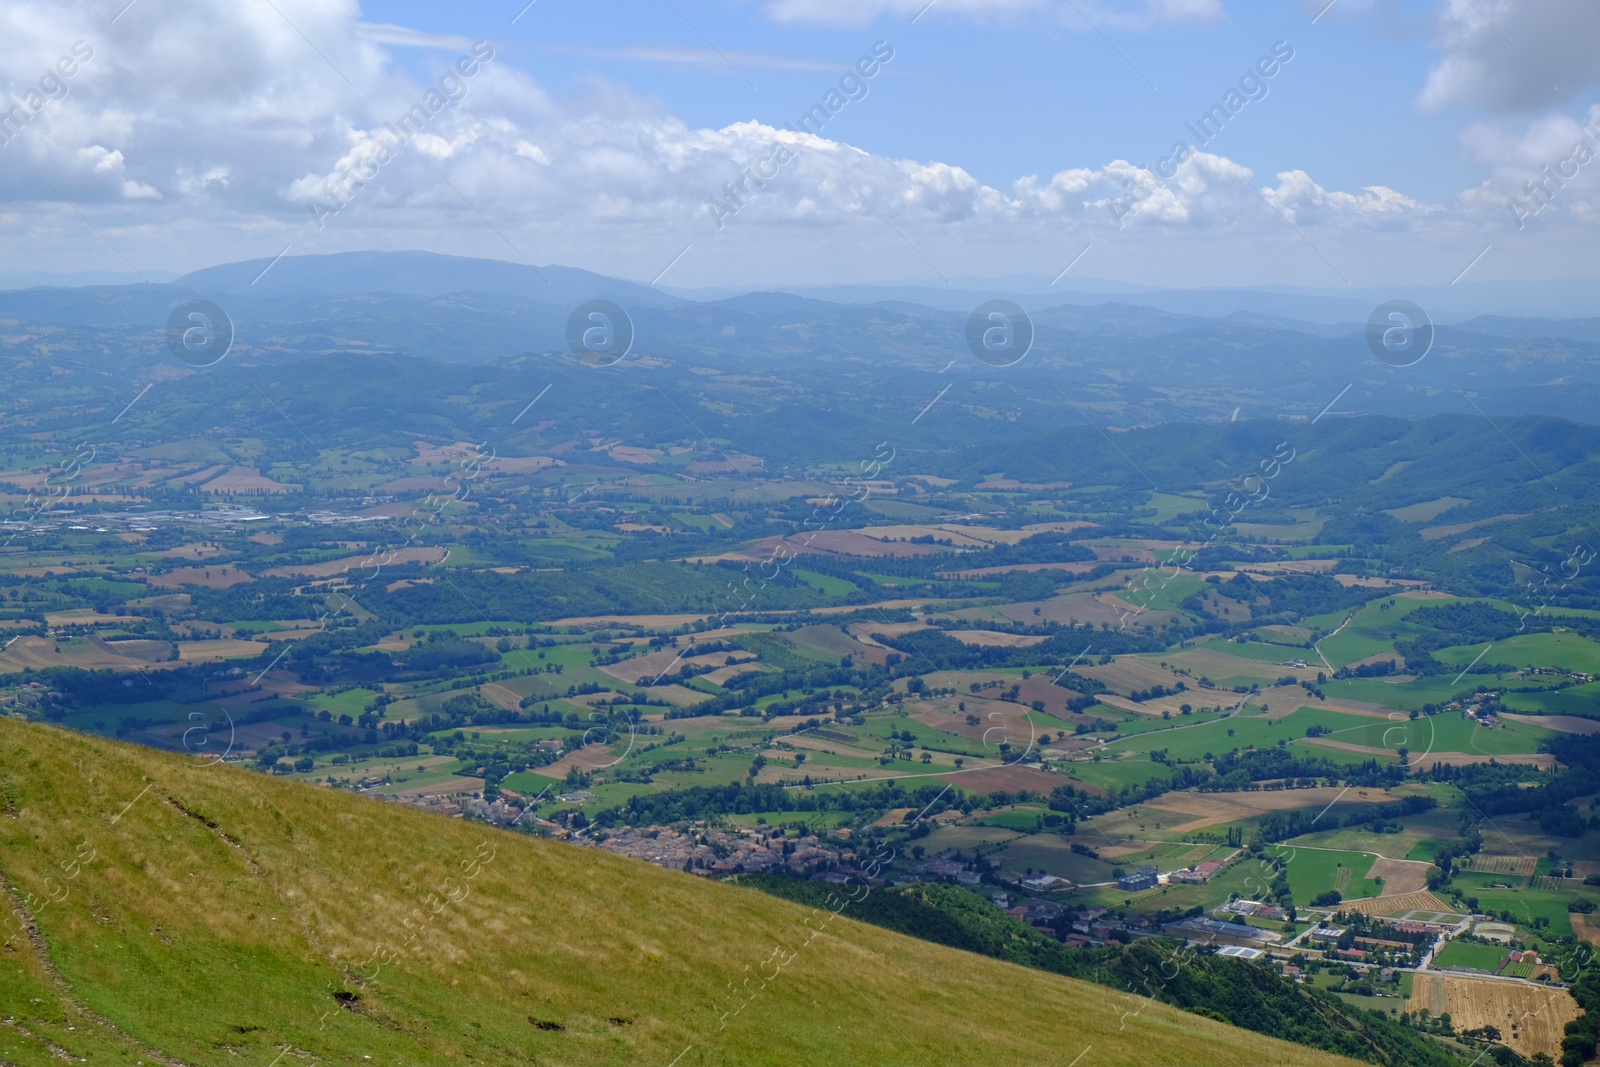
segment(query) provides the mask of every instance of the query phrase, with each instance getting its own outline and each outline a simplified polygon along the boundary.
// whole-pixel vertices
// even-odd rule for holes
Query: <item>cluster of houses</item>
[[[786,837],[780,830],[756,829],[728,830],[709,828],[701,821],[682,831],[668,827],[625,828],[603,833],[576,832],[567,836],[571,842],[592,845],[665,868],[709,876],[782,871],[839,882],[862,881],[881,883],[882,878],[870,877],[863,867],[868,861],[848,845],[848,831],[835,831],[835,842],[812,835]]]
[[[1206,884],[1225,864],[1225,860],[1212,860],[1192,868],[1175,870],[1166,876],[1168,883]]]

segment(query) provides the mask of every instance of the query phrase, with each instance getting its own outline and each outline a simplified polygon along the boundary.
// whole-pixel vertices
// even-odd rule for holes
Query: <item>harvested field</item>
[[[1400,799],[1386,790],[1374,788],[1343,789],[1334,787],[1318,787],[1305,789],[1265,790],[1225,793],[1205,793],[1191,792],[1171,793],[1148,802],[1143,806],[1194,816],[1193,820],[1172,828],[1173,832],[1186,833],[1219,823],[1234,822],[1274,811],[1302,808],[1320,809],[1338,803],[1329,814],[1338,814],[1356,806],[1386,803]]]
[[[1559,1059],[1565,1025],[1580,1015],[1578,1004],[1565,989],[1555,989],[1536,984],[1432,973],[1415,974],[1412,995],[1407,1002],[1407,1011],[1427,1010],[1436,1017],[1448,1012],[1458,1031],[1493,1025],[1502,1033],[1502,1043],[1527,1059],[1539,1053]]]
[[[1586,915],[1571,912],[1570,916],[1575,934],[1581,939],[1592,945],[1600,946],[1600,913]]]
[[[262,476],[253,468],[235,466],[228,471],[204,483],[200,492],[218,494],[288,494],[301,490],[303,485],[277,482]]]
[[[1425,862],[1390,859],[1379,857],[1365,876],[1369,879],[1383,878],[1382,896],[1402,896],[1425,889],[1427,884],[1427,873],[1432,865]]]
[[[1173,698],[1170,704],[1166,702],[1167,698],[1153,700],[1143,703],[1136,702],[1124,697],[1107,694],[1099,694],[1097,698],[1098,702],[1115,709],[1158,718],[1164,710],[1178,715],[1182,701]],[[1181,696],[1188,697],[1186,693]]]
[[[1339,906],[1342,910],[1372,915],[1396,915],[1409,911],[1419,911],[1452,914],[1450,906],[1430,892],[1418,891],[1405,894],[1343,901]]]
[[[682,706],[690,706],[711,699],[710,695],[700,690],[676,684],[651,687],[649,692],[652,697],[658,697],[672,703]]]
[[[967,645],[982,647],[1029,647],[1042,643],[1049,638],[1042,636],[1019,635],[1001,632],[980,630],[953,630],[947,632],[949,636]]]
[[[907,703],[910,717],[924,724],[953,735],[984,742],[994,756],[999,757],[998,744],[1008,743],[1019,751],[1031,743],[1037,745],[1043,730],[1033,725],[1029,718],[1030,707],[1015,702],[981,699],[969,695],[965,700],[967,713],[958,713],[956,702],[945,698],[927,702]],[[979,720],[978,724],[967,723],[966,714],[975,715]]]
[[[496,683],[486,683],[478,688],[484,697],[501,708],[510,711],[520,709],[520,698],[516,693],[505,687]]]
[[[1197,675],[1205,675],[1215,679],[1227,678],[1236,676],[1267,681],[1291,674],[1303,680],[1314,680],[1320,666],[1309,668],[1289,668],[1273,663],[1236,656],[1222,650],[1209,648],[1193,648],[1167,654],[1164,658],[1170,663],[1188,669]],[[1294,658],[1296,650],[1285,648],[1285,659]]]
[[[1526,724],[1542,727],[1560,732],[1582,735],[1590,735],[1600,733],[1600,719],[1593,719],[1570,716],[1527,715],[1510,713],[1504,713],[1501,718]]]
[[[764,669],[756,662],[747,661],[718,668],[702,676],[708,681],[719,686],[725,686],[728,681],[740,675],[753,672],[758,672]]]
[[[115,615],[98,613],[88,608],[82,608],[60,613],[46,613],[45,622],[48,627],[81,626],[124,623],[128,620]]]
[[[621,753],[614,751],[612,747],[600,745],[589,745],[571,752],[555,763],[543,767],[529,768],[530,773],[563,781],[571,769],[576,768],[585,773],[597,771],[613,765],[627,752],[625,744]]]
[[[785,639],[800,647],[834,656],[858,655],[861,651],[859,644],[854,638],[836,625],[811,625],[786,633]]]
[[[216,589],[225,588],[255,580],[250,574],[233,567],[189,567],[176,569],[162,574],[152,574],[146,583],[152,588],[178,588],[185,585]]]
[[[1060,777],[1035,768],[1013,765],[967,771],[958,771],[935,776],[939,779],[972,791],[985,793],[1001,791],[1014,793],[1024,788],[1047,794],[1064,782]]]
[[[871,825],[875,828],[885,828],[901,826],[907,816],[912,814],[918,809],[912,808],[896,808],[889,811]]]
[[[1013,603],[997,605],[995,609],[1014,621],[1035,625],[1041,622],[1056,622],[1063,625],[1071,623],[1098,625],[1103,622],[1116,629],[1122,625],[1124,612],[1131,610],[1110,594],[1079,593],[1049,600]],[[1147,623],[1156,628],[1160,628],[1173,617],[1171,612],[1150,610],[1138,616],[1140,625]],[[1032,614],[1037,608],[1039,615]]]
[[[270,647],[262,642],[233,639],[179,642],[180,658],[184,663],[207,663],[230,659],[254,657],[264,652]]]
[[[1073,668],[1074,673],[1102,682],[1115,692],[1125,694],[1157,685],[1172,688],[1180,681],[1190,684],[1188,680],[1148,659],[1135,656],[1119,656],[1110,663],[1102,665],[1079,665]]]
[[[382,550],[376,554],[346,557],[313,564],[294,564],[273,568],[265,572],[266,577],[302,577],[325,578],[336,577],[351,571],[368,571],[383,565],[413,563],[438,563],[446,557],[448,550],[433,545],[398,549],[394,551]]]
[[[1157,562],[1153,553],[1147,548],[1124,545],[1086,544],[1084,546],[1094,552],[1098,560],[1108,562],[1129,562],[1145,564],[1153,564]]]
[[[873,639],[872,634],[880,634],[890,637],[898,637],[906,634],[935,628],[929,623],[864,622],[851,624],[847,630],[857,641],[878,648],[886,647]]]
[[[651,682],[665,673],[677,673],[686,666],[719,667],[726,665],[728,661],[747,661],[756,658],[748,652],[723,652],[695,655],[693,644],[679,647],[670,647],[599,668],[605,673],[630,685]]]
[[[179,662],[167,660],[171,648],[164,642],[141,642],[130,647],[130,651],[140,645],[159,644],[166,649],[157,660],[145,660],[117,651],[111,645],[91,640],[87,647],[80,647],[77,651],[57,653],[53,640],[30,635],[14,638],[0,654],[0,673],[19,672],[26,668],[39,669],[58,666],[69,666],[88,670],[105,669],[125,671],[133,669],[166,669],[180,666]]]
[[[996,574],[1018,572],[1060,571],[1080,575],[1088,573],[1096,568],[1100,564],[1085,562],[1043,562],[990,566],[965,570],[937,572],[937,577],[960,580],[973,580]]]
[[[909,524],[866,527],[853,531],[880,540],[907,541],[915,537],[931,537],[940,541],[948,540],[958,547],[989,547],[1000,544],[1013,545],[1032,535],[1028,530],[1001,530],[1000,528],[953,524]]]
[[[1029,710],[1035,701],[1042,702],[1046,712],[1064,720],[1070,720],[1073,713],[1068,710],[1067,702],[1080,695],[1076,690],[1054,684],[1052,675],[1036,674],[1027,679],[1018,679],[1013,676],[1006,678],[1005,689],[1013,685],[1018,688],[1018,698],[1015,704],[1020,704],[1023,711]],[[1002,688],[985,689],[977,694],[970,694],[965,697],[971,711],[973,699],[984,701],[986,705],[980,711],[980,715],[999,710],[999,705],[1012,705],[1014,702],[998,700]]]

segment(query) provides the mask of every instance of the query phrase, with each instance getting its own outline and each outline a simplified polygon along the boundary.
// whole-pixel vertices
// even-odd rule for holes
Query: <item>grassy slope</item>
[[[25,1067],[51,1062],[51,1046],[100,1062],[243,1063],[295,1062],[425,1064],[912,1064],[1065,1062],[1091,1044],[1093,1064],[1340,1064],[1349,1062],[1150,1003],[1124,1024],[1121,1013],[1141,1007],[1125,995],[899,936],[840,917],[807,945],[806,910],[739,887],[713,884],[595,851],[527,838],[226,767],[202,767],[175,756],[0,719],[0,872],[12,906],[25,905],[30,920],[0,950],[0,1061]],[[795,955],[764,990],[758,977],[780,944]],[[755,997],[722,1028],[718,1017],[746,999],[731,992],[748,978]],[[466,895],[456,903],[429,900],[433,892]],[[360,996],[343,1006],[335,992]]]

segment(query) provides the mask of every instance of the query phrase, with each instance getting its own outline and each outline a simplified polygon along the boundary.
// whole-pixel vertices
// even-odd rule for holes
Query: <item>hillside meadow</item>
[[[10,914],[0,961],[0,1060],[23,1067],[70,1059],[175,1064],[304,1062],[398,1064],[873,1064],[1132,1064],[1333,1065],[1351,1062],[1094,986],[946,949],[767,897],[588,849],[518,835],[222,766],[0,718],[0,870]]]

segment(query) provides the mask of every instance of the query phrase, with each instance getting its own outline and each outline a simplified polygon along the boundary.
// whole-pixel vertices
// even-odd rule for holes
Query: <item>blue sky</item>
[[[872,88],[871,105],[847,109],[837,125],[838,137],[876,154],[957,163],[991,185],[1116,157],[1138,161],[1168,147],[1185,122],[1216,102],[1250,64],[1280,39],[1295,46],[1296,57],[1273,82],[1269,105],[1253,109],[1218,148],[1265,173],[1299,166],[1341,188],[1385,183],[1419,196],[1444,198],[1483,176],[1455,139],[1464,123],[1482,117],[1480,108],[1424,113],[1416,102],[1438,53],[1428,40],[1433,5],[1402,2],[1384,16],[1347,14],[1337,5],[1313,26],[1310,13],[1289,2],[1230,4],[1223,19],[1143,30],[1106,28],[1107,41],[1074,14],[986,19],[933,6],[914,24],[905,15],[885,14],[857,27],[774,23],[758,5],[702,0],[625,0],[589,4],[539,0],[511,25],[521,4],[449,6],[405,0],[380,0],[363,5],[368,20],[507,42],[506,55],[556,91],[573,92],[601,78],[658,98],[691,125],[717,128],[753,118],[778,125],[815,100],[840,70],[880,38],[894,45],[897,58]],[[688,54],[711,53],[707,39],[722,52],[817,64],[823,70],[789,70],[747,62],[741,67],[755,88],[715,55],[690,62]],[[683,52],[682,63],[589,54],[632,48]]]
[[[45,269],[189,269],[228,259],[399,246],[570,265],[671,285],[769,285],[1055,274],[1087,248],[1078,274],[1160,285],[1446,283],[1470,263],[1474,279],[1592,276],[1594,226],[1600,223],[1600,166],[1570,159],[1581,138],[1600,140],[1600,5],[1588,0],[1299,0],[933,0],[807,0],[651,0],[422,3],[417,0],[277,0],[220,7],[200,0],[141,0],[114,19],[126,0],[16,0],[0,12],[0,73],[29,121],[0,147],[0,251]],[[414,135],[387,146],[384,124],[413,107],[478,40],[494,53]],[[894,55],[821,129],[785,131],[874,47]],[[1234,99],[1224,129],[1202,144],[1187,126],[1221,102],[1263,56],[1294,54]],[[27,100],[38,78],[79,39],[96,49],[59,98]],[[1564,160],[1572,175],[1533,200],[1524,183]],[[1190,159],[1170,156],[1180,137],[1201,150]],[[764,182],[746,177],[749,166],[771,166]]]

